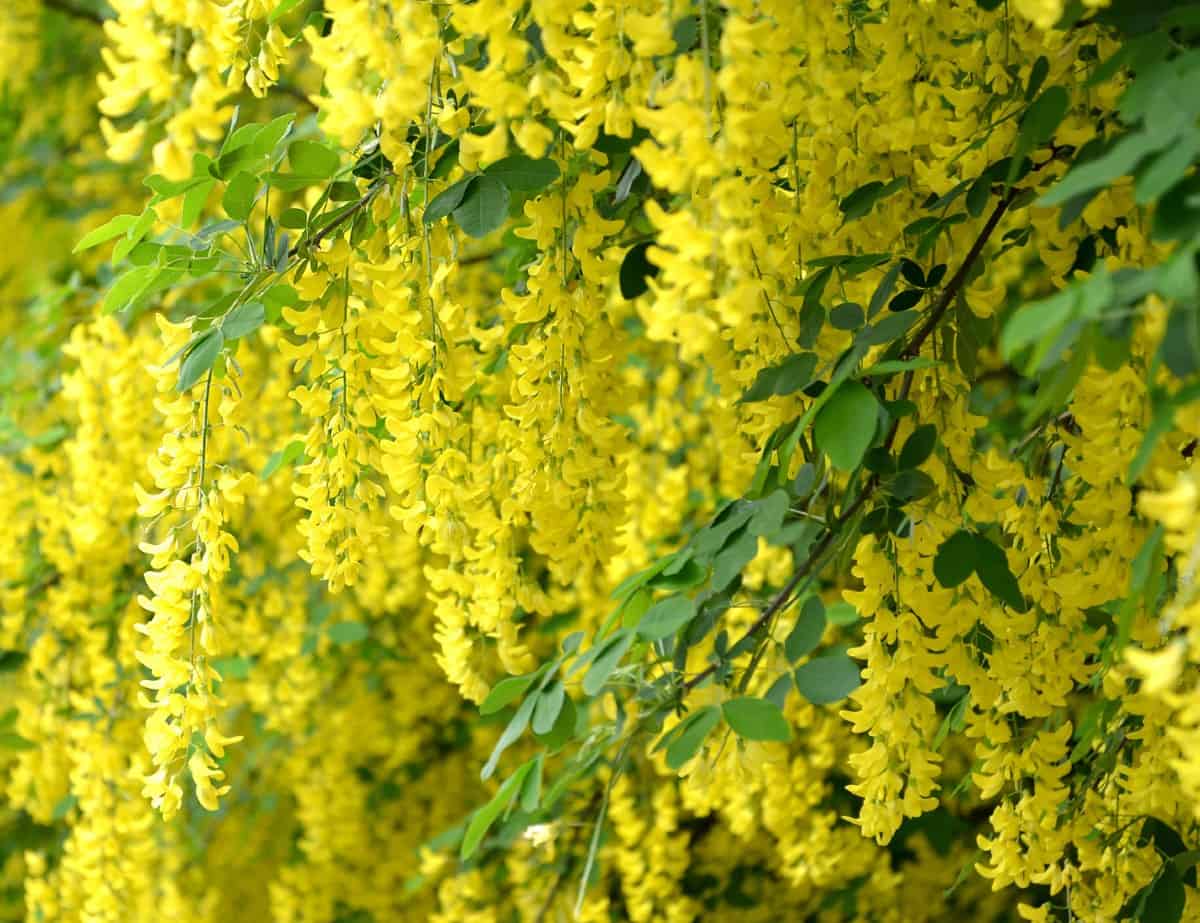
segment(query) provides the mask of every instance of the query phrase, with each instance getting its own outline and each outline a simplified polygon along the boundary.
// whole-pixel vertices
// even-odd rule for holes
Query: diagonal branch
[[[732,649],[758,635],[771,621],[773,617],[790,603],[792,595],[803,580],[812,573],[844,527],[855,517],[880,484],[879,475],[872,475],[857,496],[830,525],[825,533],[794,572],[785,585]],[[970,273],[1003,216],[1021,191],[1014,188],[1009,190],[994,208],[959,268],[945,288],[922,326],[909,342],[902,354],[907,357],[915,356],[923,344],[934,331],[965,284]],[[684,693],[688,692],[716,672],[718,665],[714,662],[683,684]],[[914,374],[910,370],[905,373],[899,397],[906,398],[911,386]],[[896,438],[899,420],[893,422],[884,442],[885,447],[890,447]]]

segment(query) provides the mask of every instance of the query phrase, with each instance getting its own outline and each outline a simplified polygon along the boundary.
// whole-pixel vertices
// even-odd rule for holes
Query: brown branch
[[[784,587],[732,648],[736,648],[762,631],[777,613],[790,604],[792,595],[804,579],[810,575],[839,533],[855,516],[879,486],[879,475],[872,475],[858,495],[829,526],[825,534],[794,572]],[[993,210],[962,263],[935,304],[926,321],[913,337],[901,355],[907,357],[915,356],[946,314],[950,305],[965,285],[967,278],[1004,214],[1021,191],[1014,188],[1007,192]],[[717,671],[718,664],[714,662],[683,684],[685,694]],[[898,397],[902,400],[907,398],[913,379],[913,371],[909,370],[905,374]],[[898,432],[899,420],[894,420],[885,438],[883,446],[890,450]]]
[[[106,18],[96,11],[78,5],[68,0],[42,0],[42,4],[46,9],[55,11],[72,18],[87,22],[97,26],[102,26]]]

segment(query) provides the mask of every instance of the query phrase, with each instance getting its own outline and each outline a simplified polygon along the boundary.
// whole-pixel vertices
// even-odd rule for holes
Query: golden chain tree
[[[0,14],[0,604],[0,919],[35,923],[508,921],[1166,921],[1200,918],[1200,473],[1200,2],[1144,0],[10,0]]]

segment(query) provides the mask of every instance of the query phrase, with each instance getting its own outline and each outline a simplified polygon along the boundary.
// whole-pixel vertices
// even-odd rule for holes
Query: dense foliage
[[[0,19],[0,553],[0,920],[58,921],[665,921],[1200,920],[1200,477],[1194,471],[1200,416],[1200,3],[1149,0],[7,0]]]

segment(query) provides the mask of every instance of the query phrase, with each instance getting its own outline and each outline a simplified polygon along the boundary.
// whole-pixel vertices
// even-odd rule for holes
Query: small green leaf
[[[666,751],[666,764],[671,769],[677,771],[692,759],[699,750],[707,736],[719,722],[721,714],[717,706],[711,705],[694,711],[664,736],[664,740],[671,739]]]
[[[793,663],[812,652],[820,643],[826,627],[826,615],[824,605],[820,597],[813,595],[806,600],[794,626],[784,643],[784,652],[789,662]]]
[[[210,328],[198,337],[181,362],[177,384],[177,390],[181,392],[187,391],[204,375],[211,369],[224,344],[224,338],[219,328]]]
[[[563,701],[563,705],[551,730],[546,734],[535,734],[537,741],[551,751],[555,751],[562,747],[574,737],[577,723],[577,709],[572,699],[567,695]]]
[[[737,735],[748,740],[785,742],[791,739],[791,729],[779,706],[765,699],[744,696],[726,701],[721,706],[725,720]]]
[[[518,801],[523,812],[531,814],[537,810],[540,804],[543,774],[544,755],[540,752],[533,760],[533,768],[526,775],[520,790]]]
[[[1051,140],[1070,107],[1070,95],[1063,86],[1053,86],[1042,91],[1028,108],[1022,118],[1016,147],[1010,163],[1007,184],[1011,185],[1018,177],[1025,158],[1039,146]]]
[[[650,262],[647,257],[647,251],[654,242],[643,242],[634,245],[626,253],[622,260],[618,278],[620,290],[623,298],[631,300],[640,296],[649,290],[648,279],[657,276],[660,270],[658,266]]]
[[[1183,916],[1187,900],[1187,892],[1181,876],[1173,863],[1166,862],[1145,897],[1141,913],[1138,919],[1144,923],[1179,923]]]
[[[75,246],[72,253],[79,253],[124,234],[137,223],[139,216],[123,214],[118,215],[86,234]]]
[[[937,443],[937,431],[935,426],[931,424],[925,424],[916,428],[906,440],[899,454],[898,464],[901,469],[916,468],[925,462],[931,455]]]
[[[15,733],[7,732],[0,734],[0,749],[17,750],[21,751],[35,749],[37,745],[30,741]]]
[[[198,220],[212,190],[216,184],[216,180],[210,177],[188,189],[184,197],[181,213],[181,226],[185,228],[191,227]]]
[[[829,312],[829,321],[834,328],[842,330],[856,330],[864,324],[865,317],[861,306],[855,303],[847,302],[836,306]]]
[[[816,415],[813,431],[817,445],[829,457],[832,464],[843,471],[850,471],[857,467],[874,438],[878,413],[878,402],[872,392],[858,381],[849,381],[842,384]]]
[[[990,592],[1004,603],[1014,609],[1022,612],[1027,609],[1027,605],[1021,593],[1019,585],[1008,564],[1004,549],[977,532],[974,537],[975,551],[975,570],[981,581]]]
[[[490,802],[476,811],[472,816],[462,840],[460,851],[460,858],[465,861],[473,855],[487,832],[516,796],[532,769],[537,756],[524,764],[505,781]]]
[[[268,24],[273,24],[303,2],[305,0],[280,0],[278,2],[267,18]]]
[[[648,640],[659,640],[674,634],[696,616],[695,601],[683,596],[673,596],[657,603],[649,609],[638,624],[636,630],[638,637]]]
[[[293,462],[303,456],[304,448],[304,442],[300,440],[293,440],[283,449],[272,453],[260,474],[260,478],[264,480],[269,478],[280,468]]]
[[[758,548],[757,537],[747,531],[741,531],[736,539],[727,545],[715,556],[713,564],[712,587],[715,592],[720,592],[726,589],[756,555]]]
[[[599,692],[632,644],[633,640],[633,633],[627,629],[621,629],[615,633],[598,649],[581,685],[586,695],[593,696]]]
[[[448,187],[430,201],[423,214],[422,219],[427,224],[439,220],[448,216],[460,205],[475,177],[471,176],[457,182]]]
[[[830,606],[826,612],[826,618],[831,625],[842,627],[853,624],[858,621],[860,617],[858,611],[852,604],[842,601]]]
[[[465,233],[474,238],[482,238],[503,225],[507,218],[510,198],[508,189],[502,181],[490,176],[484,175],[475,178],[466,191],[461,202],[452,213],[454,220]]]
[[[486,780],[493,775],[499,760],[504,751],[521,737],[529,724],[538,696],[530,696],[525,698],[510,720],[497,742],[488,760],[481,771],[481,779]]]
[[[559,169],[556,163],[548,158],[534,159],[522,154],[518,154],[500,160],[485,169],[484,175],[495,178],[503,183],[508,189],[521,192],[535,192],[545,189],[559,178]]]
[[[753,511],[747,526],[748,532],[753,535],[766,537],[769,541],[778,533],[789,510],[790,500],[786,491],[782,489],[777,489],[767,496],[754,502]]]
[[[337,644],[351,644],[363,641],[369,636],[368,626],[360,622],[352,621],[342,621],[329,626],[327,630],[327,634],[331,641]]]
[[[499,711],[521,696],[541,674],[541,670],[526,675],[505,677],[494,685],[483,702],[479,707],[480,714],[486,716]]]
[[[241,222],[245,222],[251,214],[259,184],[258,178],[253,174],[246,172],[239,172],[232,178],[227,186],[222,199],[222,207],[231,219]]]
[[[558,680],[554,680],[549,687],[538,695],[532,717],[532,729],[535,734],[542,735],[550,733],[563,707],[565,696],[565,689],[562,682]]]
[[[879,181],[870,182],[858,188],[842,199],[839,204],[845,223],[865,216],[874,208],[877,203],[901,189],[905,184],[906,180],[902,178],[897,178],[886,184]]]
[[[947,588],[953,588],[964,582],[974,572],[976,548],[974,536],[966,530],[959,530],[941,543],[935,556],[933,566],[934,574],[939,584]]]
[[[812,659],[794,670],[793,677],[797,690],[814,705],[826,705],[843,699],[862,684],[858,664],[845,654],[832,654]]]
[[[117,279],[107,293],[103,302],[102,313],[106,315],[132,307],[145,295],[159,274],[160,267],[153,265],[132,268]]]
[[[221,330],[227,342],[247,335],[261,327],[265,320],[265,308],[260,302],[248,302],[234,308],[224,319],[221,324]]]
[[[288,162],[296,175],[310,179],[326,179],[334,175],[338,170],[340,163],[338,155],[328,147],[315,141],[302,139],[292,143],[288,150]]]

